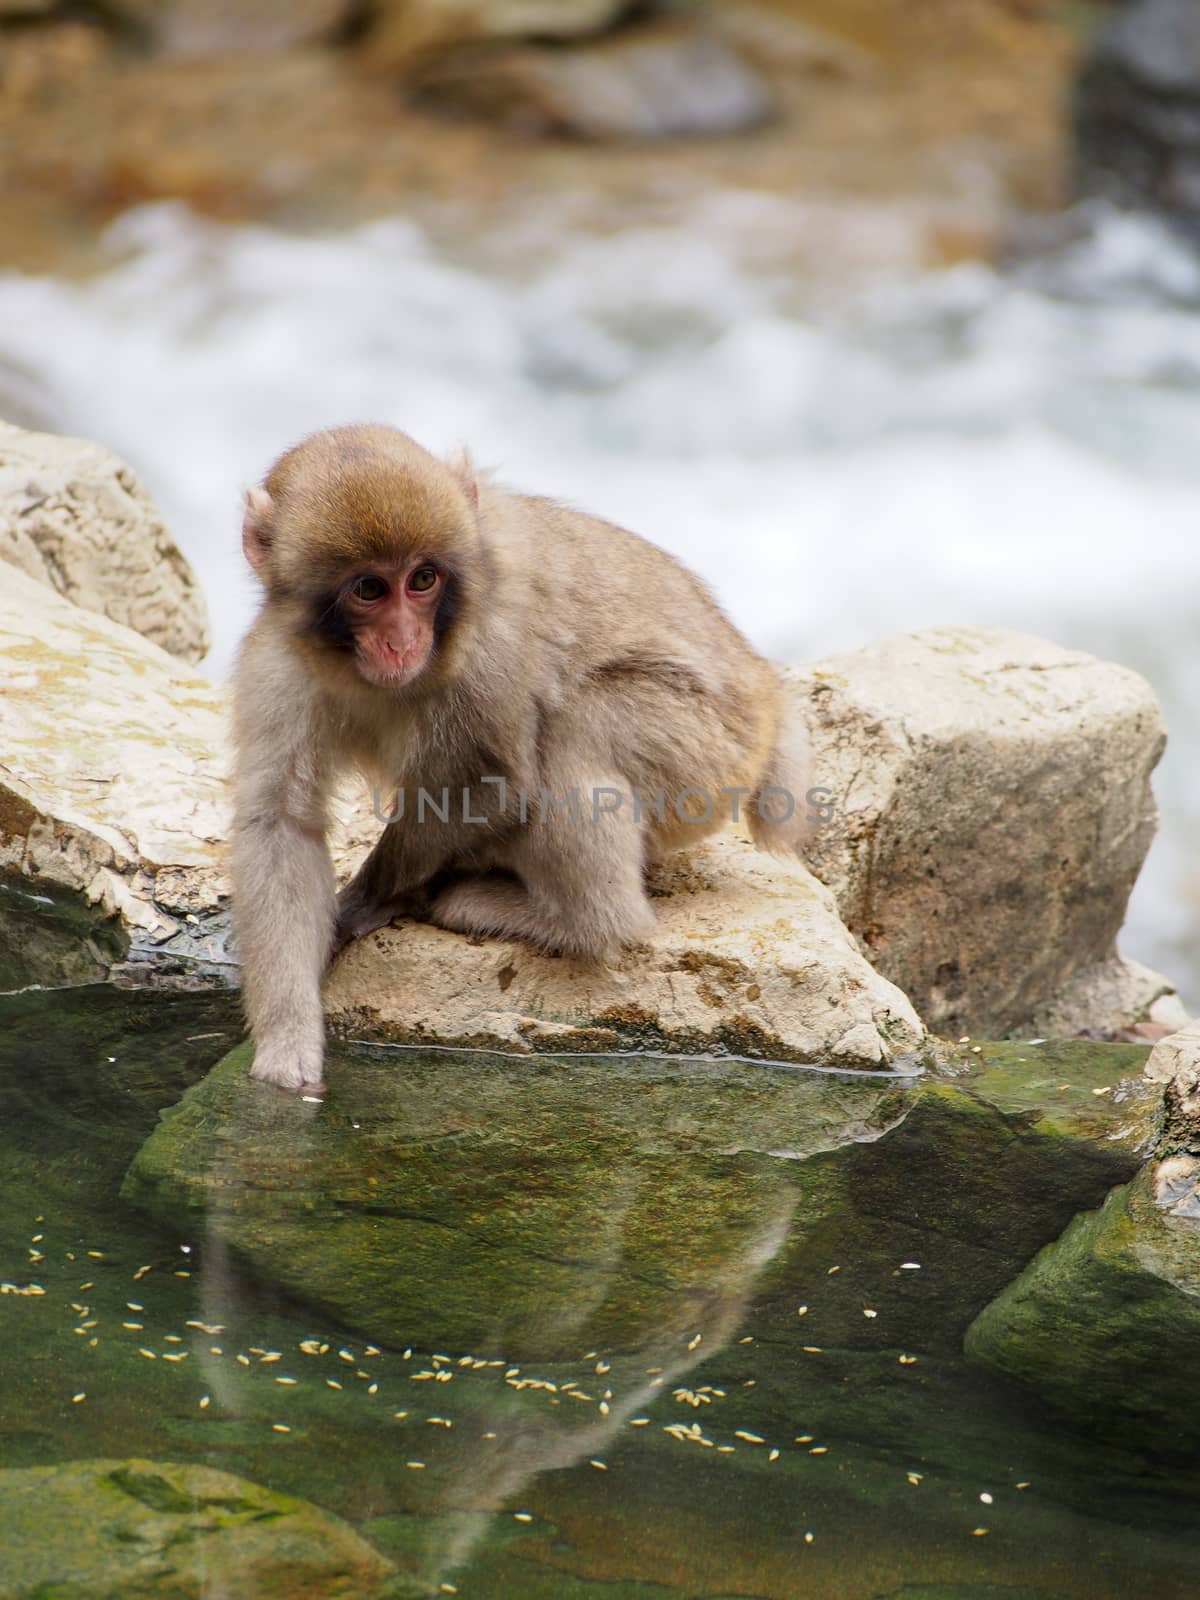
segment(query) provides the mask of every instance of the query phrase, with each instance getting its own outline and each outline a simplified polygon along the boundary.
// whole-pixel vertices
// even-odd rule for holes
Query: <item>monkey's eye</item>
[[[384,598],[388,591],[388,585],[383,579],[372,575],[365,575],[356,580],[351,591],[354,597],[363,602],[372,603]]]
[[[418,593],[428,592],[437,584],[439,575],[436,568],[430,565],[425,565],[414,570],[407,580],[407,587],[411,592]]]

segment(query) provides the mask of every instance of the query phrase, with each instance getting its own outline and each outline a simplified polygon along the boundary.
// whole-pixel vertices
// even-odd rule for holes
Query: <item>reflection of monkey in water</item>
[[[754,653],[695,578],[663,551],[627,531],[546,500],[508,493],[477,479],[468,462],[444,465],[398,430],[360,425],[322,432],[286,453],[246,501],[244,551],[265,589],[264,605],[242,649],[236,676],[236,810],[232,866],[247,1008],[256,1044],[253,1076],[294,1089],[322,1081],[321,977],[332,949],[410,909],[461,932],[526,938],[544,949],[597,959],[646,933],[654,921],[642,878],[646,863],[721,826],[742,805],[757,843],[793,850],[801,835],[801,763],[780,744],[780,692],[774,669]],[[424,790],[440,803],[389,827],[339,898],[325,844],[328,796],[338,776],[354,767],[381,785]]]

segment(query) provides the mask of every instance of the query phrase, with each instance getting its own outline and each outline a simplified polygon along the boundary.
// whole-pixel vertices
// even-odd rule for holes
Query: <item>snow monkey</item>
[[[235,814],[232,865],[246,1009],[256,1047],[252,1076],[291,1089],[321,1086],[323,1071],[322,977],[331,955],[348,941],[407,913],[462,933],[524,939],[545,951],[598,961],[646,935],[654,920],[643,877],[648,864],[743,814],[754,840],[769,849],[796,850],[802,835],[803,746],[780,730],[781,696],[775,669],[753,651],[696,578],[663,550],[624,529],[546,499],[509,492],[478,475],[466,458],[445,463],[390,426],[359,425],[324,430],[289,450],[245,499],[243,549],[264,590],[262,608],[242,647],[235,677]],[[384,788],[393,815],[360,870],[338,895],[325,840],[331,791],[353,769]]]

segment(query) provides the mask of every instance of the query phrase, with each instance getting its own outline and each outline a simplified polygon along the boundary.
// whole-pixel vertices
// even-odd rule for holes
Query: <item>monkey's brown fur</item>
[[[570,955],[598,959],[645,934],[654,921],[642,880],[646,863],[723,825],[732,807],[719,791],[740,788],[753,837],[770,848],[793,849],[799,841],[802,768],[780,740],[780,693],[774,669],[753,652],[696,578],[666,553],[627,531],[544,499],[512,494],[477,478],[467,462],[444,465],[393,428],[360,425],[317,434],[283,456],[247,502],[246,549],[265,586],[265,603],[243,646],[235,680],[236,792],[233,869],[247,1008],[257,1046],[254,1075],[293,1087],[320,1082],[323,1033],[319,986],[331,948],[408,910],[461,931],[517,936]],[[445,576],[429,659],[412,682],[384,687],[362,676],[356,631],[339,596],[353,577],[418,559],[435,561]],[[324,840],[329,792],[338,775],[351,767],[405,799],[405,819],[387,826],[369,858],[337,900]],[[758,814],[757,791],[769,784],[796,796],[796,815],[779,823]],[[418,788],[452,798],[449,819],[413,816]],[[519,791],[528,797],[526,821],[519,815]]]

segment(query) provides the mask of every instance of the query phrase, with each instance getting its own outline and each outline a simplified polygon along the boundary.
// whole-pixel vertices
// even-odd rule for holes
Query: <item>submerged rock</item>
[[[706,1349],[736,1325],[750,1290],[769,1294],[782,1265],[803,1255],[836,1262],[851,1235],[862,1253],[872,1232],[937,1239],[938,1262],[891,1337],[929,1340],[941,1294],[972,1316],[1071,1215],[1132,1175],[1156,1124],[1158,1091],[1137,1077],[1144,1049],[1079,1043],[1050,1048],[996,1046],[958,1066],[953,1080],[804,1072],[746,1064],[638,1058],[518,1058],[481,1053],[335,1050],[323,1103],[289,1099],[248,1079],[249,1047],[236,1049],[168,1113],[131,1163],[121,1194],[181,1237],[207,1239],[219,1294],[225,1252],[263,1281],[380,1343],[528,1359],[575,1355],[588,1349],[681,1353],[696,1328],[706,1328]],[[862,1301],[850,1296],[847,1327],[862,1327]]]
[[[1016,1029],[1064,1033],[1152,1018],[1179,1026],[1185,1015],[1166,979],[1120,961],[1115,946],[1129,896],[1154,833],[1157,815],[1149,779],[1166,743],[1161,714],[1149,684],[1128,669],[1019,634],[983,627],[935,629],[788,671],[794,705],[808,717],[814,749],[813,781],[828,792],[832,819],[814,831],[808,854],[816,874],[833,889],[840,914],[876,968],[905,991],[934,1032],[997,1036]]]
[[[396,1570],[342,1520],[310,1504],[203,1465],[133,1459],[80,1461],[58,1466],[0,1471],[0,1523],[4,1530],[0,1561],[0,1591],[7,1600],[41,1600],[68,1595],[74,1600],[191,1600],[220,1593],[244,1600],[343,1600],[350,1595],[365,1600],[385,1594]]]
[[[184,661],[197,662],[207,653],[210,641],[205,601],[195,576],[131,469],[102,447],[91,442],[24,430],[0,421],[0,558],[52,587],[74,603],[135,630]],[[0,565],[0,585],[7,584],[7,570]]]
[[[338,1031],[400,1042],[551,1050],[659,1049],[722,1053],[853,1066],[880,1066],[920,1049],[924,1036],[920,1021],[904,994],[873,971],[839,921],[830,895],[798,862],[766,856],[739,837],[725,836],[670,857],[650,875],[657,926],[645,943],[605,965],[543,955],[516,940],[474,939],[413,923],[385,928],[346,949],[325,985],[327,1016]]]
[[[1113,1192],[1101,1209],[1078,1216],[973,1322],[964,1340],[968,1355],[1021,1386],[1077,1426],[1133,1445],[1152,1445],[1160,1456],[1194,1461],[1200,1444],[1200,1392],[1189,1380],[1200,1344],[1200,1158],[1176,1157],[1144,1168],[1132,1183]]]

